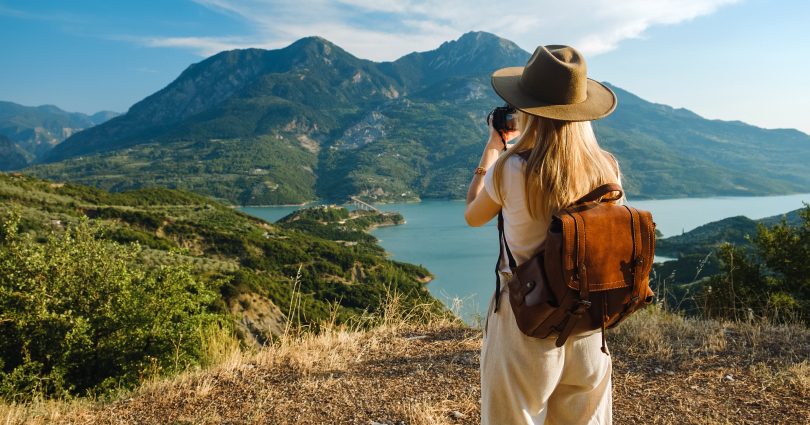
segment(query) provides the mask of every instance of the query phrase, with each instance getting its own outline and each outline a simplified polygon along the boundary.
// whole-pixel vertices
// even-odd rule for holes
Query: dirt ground
[[[138,389],[111,402],[51,402],[36,406],[0,406],[0,425],[23,423],[104,424],[453,424],[476,424],[480,422],[480,394],[479,361],[482,335],[480,330],[445,320],[415,327],[408,321],[388,322],[368,331],[333,330],[316,335],[302,334],[253,352],[225,347],[215,366],[143,383]],[[613,358],[613,399],[614,424],[810,424],[810,330],[801,325],[774,325],[766,323],[726,323],[686,318],[650,308],[633,316],[607,335]]]
[[[331,370],[324,368],[317,373],[305,372],[289,361],[268,368],[246,362],[234,370],[223,370],[208,377],[208,384],[179,391],[157,391],[109,405],[92,415],[94,423],[185,424],[211,423],[232,424],[357,424],[446,423],[475,424],[480,422],[479,353],[482,335],[478,330],[448,327],[440,329],[402,329],[387,340],[359,342],[361,351],[348,367]],[[697,359],[689,370],[676,370],[657,364],[655,358],[633,358],[616,346],[614,350],[614,422],[620,424],[688,424],[723,423],[746,424],[810,424],[810,393],[768,381],[761,368],[779,368],[775,365],[746,366],[737,357],[716,355]]]

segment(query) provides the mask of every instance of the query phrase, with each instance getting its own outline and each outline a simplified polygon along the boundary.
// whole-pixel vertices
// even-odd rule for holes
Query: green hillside
[[[681,235],[672,236],[656,240],[656,255],[678,258],[655,266],[656,278],[660,281],[669,278],[670,283],[679,285],[691,283],[720,273],[722,265],[717,256],[718,251],[724,244],[729,244],[737,248],[748,249],[753,248],[750,239],[757,236],[760,225],[768,229],[781,224],[783,219],[788,226],[800,229],[803,225],[803,220],[799,214],[801,208],[781,215],[754,220],[744,216],[731,217],[703,225]]]
[[[493,107],[503,103],[490,88],[489,79],[494,69],[523,65],[530,55],[506,39],[480,32],[469,33],[430,52],[412,53],[393,62],[379,63],[358,59],[320,37],[304,38],[283,49],[269,51],[256,49],[225,51],[190,67],[170,85],[133,106],[127,114],[77,134],[55,148],[45,163],[24,170],[41,178],[85,184],[115,192],[148,187],[163,187],[193,191],[229,205],[297,204],[317,199],[343,200],[352,195],[369,202],[416,201],[423,198],[464,199],[471,169],[475,169],[486,135],[485,115]],[[794,130],[766,130],[740,123],[706,120],[688,111],[648,102],[614,86],[620,104],[612,115],[594,124],[601,145],[616,155],[622,167],[627,195],[635,198],[702,197],[725,195],[768,195],[810,191],[810,171],[801,158],[810,157],[810,136]]]
[[[598,138],[604,147],[612,152],[620,159],[623,170],[628,176],[627,182],[629,194],[638,197],[686,197],[768,195],[777,193],[804,192],[810,189],[810,168],[800,159],[810,155],[810,136],[795,130],[766,130],[737,121],[707,120],[690,111],[648,102],[624,90],[608,84],[617,94],[619,105],[614,113],[595,123]]]
[[[22,219],[20,230],[43,242],[51,232],[59,232],[78,223],[81,217],[95,218],[94,226],[103,231],[105,239],[125,244],[136,242],[143,248],[137,262],[148,269],[171,264],[190,264],[194,275],[208,282],[230,276],[231,282],[219,288],[221,296],[213,305],[216,310],[249,316],[258,321],[239,301],[248,298],[274,306],[271,310],[278,315],[290,305],[295,277],[299,272],[305,323],[317,323],[327,318],[330,310],[329,303],[336,303],[338,323],[375,309],[381,296],[391,289],[403,294],[408,302],[415,303],[431,299],[423,284],[433,276],[424,268],[385,259],[386,253],[365,230],[372,226],[402,223],[401,216],[354,212],[337,207],[317,207],[297,213],[299,219],[268,223],[190,192],[155,188],[130,191],[115,194],[76,184],[59,185],[25,176],[11,176],[0,173],[0,217],[7,218],[13,209],[21,208]],[[320,210],[342,216],[331,223],[316,215]],[[258,327],[254,338],[267,337],[271,329]],[[306,224],[315,222],[318,226],[309,228]]]
[[[673,257],[682,254],[695,254],[706,255],[725,243],[729,243],[741,247],[746,247],[750,245],[747,238],[755,236],[760,224],[770,227],[781,223],[783,217],[788,225],[801,228],[802,220],[799,215],[799,210],[794,210],[782,215],[753,220],[743,216],[732,217],[703,225],[681,235],[677,235],[657,240],[656,245],[656,254]]]

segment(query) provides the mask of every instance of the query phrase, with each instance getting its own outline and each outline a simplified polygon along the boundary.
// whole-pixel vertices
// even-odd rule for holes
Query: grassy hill
[[[56,147],[43,164],[27,168],[24,172],[43,178],[85,184],[115,192],[148,187],[163,187],[193,191],[229,205],[297,204],[317,199],[341,200],[354,195],[368,202],[416,201],[422,198],[464,199],[470,169],[474,169],[487,135],[485,117],[490,108],[502,104],[489,85],[490,74],[498,68],[523,65],[530,55],[511,42],[488,33],[469,33],[430,52],[414,52],[393,62],[377,63],[357,58],[320,37],[305,38],[279,50],[246,49],[222,52],[188,68],[170,85],[133,106],[127,114],[78,133]],[[601,145],[616,155],[624,172],[626,193],[634,198],[697,197],[725,195],[767,195],[810,191],[810,172],[801,159],[810,155],[810,136],[794,130],[765,130],[742,123],[706,120],[688,111],[648,102],[614,86],[620,104],[612,115],[594,124]]]

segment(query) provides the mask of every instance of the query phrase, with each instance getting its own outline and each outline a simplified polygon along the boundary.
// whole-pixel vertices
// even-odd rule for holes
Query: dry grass
[[[810,330],[801,325],[775,325],[765,320],[729,323],[687,318],[663,313],[653,306],[634,316],[612,333],[610,338],[614,357],[614,418],[620,423],[682,423],[686,424],[745,423],[779,424],[784,423],[810,424]]]
[[[478,423],[480,419],[479,353],[481,342],[481,330],[464,326],[450,316],[435,316],[427,306],[406,312],[392,294],[381,316],[365,318],[372,330],[364,331],[358,326],[331,327],[319,334],[292,330],[276,344],[251,352],[240,351],[236,342],[224,335],[210,335],[207,348],[212,365],[202,370],[185,372],[171,379],[151,378],[135,391],[112,402],[40,402],[24,406],[0,405],[2,424],[32,423],[247,424],[327,423],[342,424],[429,424]],[[721,423],[808,423],[810,412],[810,331],[800,326],[776,326],[763,322],[725,324],[679,317],[651,308],[637,314],[609,334],[614,360],[614,416],[616,423],[716,424]]]

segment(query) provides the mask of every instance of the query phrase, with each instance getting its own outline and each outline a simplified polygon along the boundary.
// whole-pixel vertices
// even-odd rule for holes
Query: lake
[[[422,265],[437,276],[427,285],[432,294],[445,302],[454,298],[465,299],[465,320],[477,312],[484,312],[494,289],[494,270],[498,252],[497,231],[494,220],[481,228],[470,228],[463,219],[465,203],[460,201],[427,200],[419,203],[377,205],[382,212],[401,212],[407,223],[403,225],[376,228],[371,233],[381,241],[380,245],[393,255],[394,260]],[[803,207],[802,202],[810,202],[810,194],[764,197],[727,197],[629,201],[629,205],[651,212],[659,230],[666,236],[680,234],[707,223],[729,217],[741,215],[756,219],[782,214]],[[273,222],[304,206],[287,207],[262,207],[240,208],[243,212]]]

